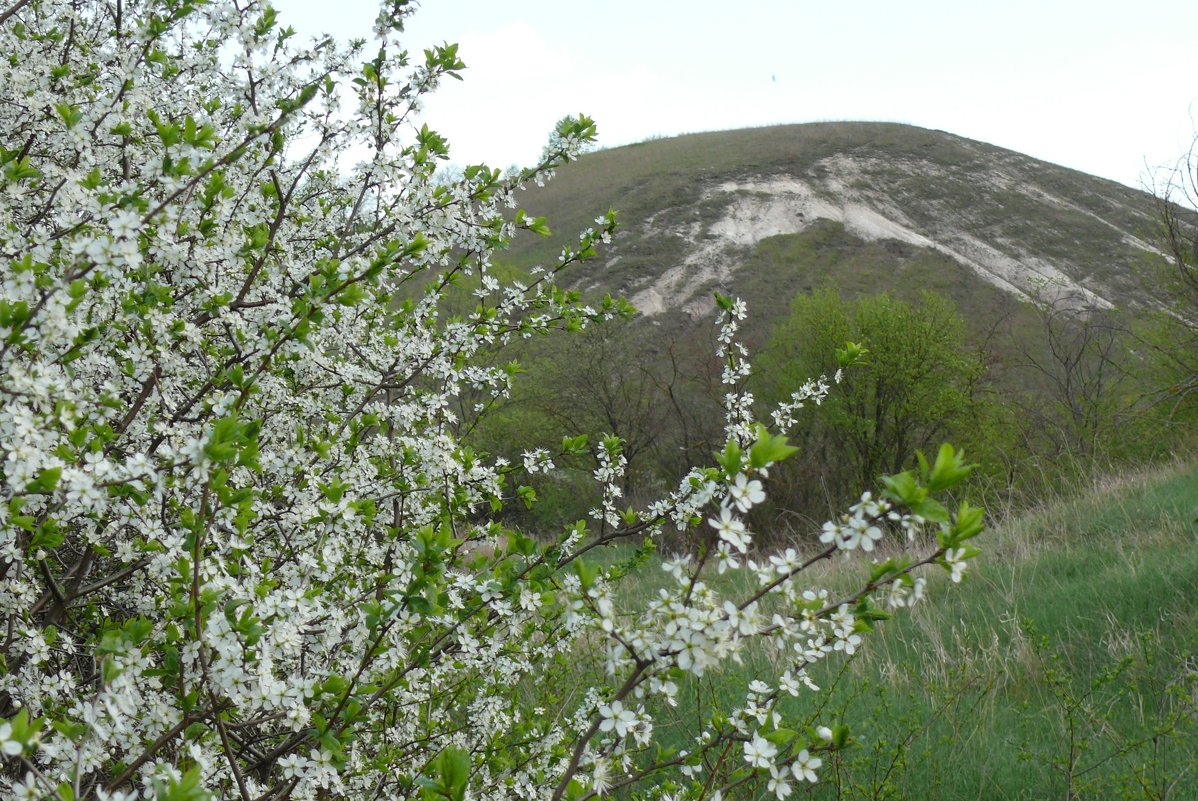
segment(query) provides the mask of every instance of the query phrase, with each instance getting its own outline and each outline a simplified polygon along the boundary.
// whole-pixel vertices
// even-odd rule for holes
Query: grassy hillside
[[[952,586],[941,573],[931,574],[927,602],[884,623],[852,660],[831,659],[817,677],[823,692],[799,696],[790,712],[817,725],[843,720],[852,724],[855,745],[827,758],[818,784],[799,786],[793,797],[827,799],[1198,799],[1193,783],[1198,760],[1198,469],[1173,467],[1163,471],[1109,479],[1018,518],[984,535],[984,555],[961,586]],[[781,655],[764,646],[742,665],[730,664],[683,689],[678,710],[662,710],[656,725],[681,745],[692,732],[696,699],[741,692],[751,680],[776,675],[784,668]],[[869,565],[859,561],[825,563],[817,583],[849,586]],[[645,579],[638,592],[649,593],[660,572],[653,563],[641,566]],[[578,670],[600,672],[603,666],[580,655]],[[737,798],[773,798],[762,785]]]
[[[830,694],[828,706],[859,722],[860,749],[833,764],[847,798],[996,799],[1085,798],[1198,798],[1190,783],[1198,764],[1198,556],[1198,471],[1188,468],[1150,476],[1114,479],[1016,520],[992,533],[986,558],[959,593],[938,592],[914,617],[894,619]],[[814,797],[835,797],[827,787]]]

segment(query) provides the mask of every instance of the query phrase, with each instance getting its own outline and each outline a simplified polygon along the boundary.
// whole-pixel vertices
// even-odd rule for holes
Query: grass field
[[[929,600],[883,624],[852,661],[830,659],[817,676],[822,692],[800,696],[788,713],[815,723],[850,723],[856,744],[826,760],[818,784],[799,787],[794,798],[849,799],[1198,799],[1198,498],[1198,469],[1176,467],[1160,472],[1109,479],[1015,519],[983,535],[984,552],[961,587],[953,587],[940,572],[929,574]],[[740,694],[751,679],[781,673],[776,655],[763,646],[741,665],[731,664],[684,689],[674,718],[658,717],[657,726],[665,741],[683,745],[693,728],[694,706],[714,696]],[[825,565],[821,582],[848,585],[866,569],[859,561]],[[763,785],[743,798],[772,798]],[[652,564],[641,567],[650,586],[657,571]]]
[[[1198,661],[1198,472],[1191,468],[1160,475],[1106,481],[1072,500],[1055,503],[990,533],[990,546],[966,585],[957,592],[933,592],[929,604],[889,623],[829,695],[828,705],[855,723],[861,746],[833,764],[829,784],[814,793],[815,797],[943,799],[1198,799]]]

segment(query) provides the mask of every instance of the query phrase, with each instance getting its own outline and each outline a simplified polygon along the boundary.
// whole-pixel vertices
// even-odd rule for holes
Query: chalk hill
[[[556,234],[566,235],[587,225],[591,216],[610,207],[620,210],[623,228],[599,261],[573,277],[577,286],[625,295],[649,320],[696,320],[711,313],[711,291],[735,292],[748,300],[753,311],[772,319],[795,293],[831,282],[850,294],[887,289],[901,293],[929,286],[952,296],[968,316],[992,317],[996,308],[1051,303],[1089,307],[1142,309],[1160,302],[1148,276],[1162,263],[1156,242],[1156,200],[1145,192],[944,132],[883,123],[817,123],[681,136],[591,153],[562,169],[552,183],[519,198],[529,212],[547,215]],[[524,266],[552,259],[563,239],[538,240],[519,238],[508,256]]]

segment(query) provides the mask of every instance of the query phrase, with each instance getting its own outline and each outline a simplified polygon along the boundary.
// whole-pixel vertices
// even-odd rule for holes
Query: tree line
[[[1048,291],[1040,302],[1016,302],[984,331],[969,328],[951,297],[932,291],[848,295],[830,286],[793,298],[786,316],[774,323],[745,384],[762,409],[783,402],[814,375],[840,373],[822,404],[805,404],[793,438],[799,452],[776,471],[769,505],[758,513],[780,540],[809,537],[819,521],[881,475],[910,468],[941,441],[959,443],[979,467],[964,491],[1014,512],[1093,474],[1189,453],[1195,442],[1194,407],[1189,391],[1192,323],[1169,308],[1122,310],[1087,306],[1082,298]],[[534,440],[552,448],[551,430],[620,437],[629,463],[626,491],[662,485],[677,469],[718,448],[723,431],[719,364],[693,344],[699,336],[688,330],[663,331],[659,323],[620,318],[560,341],[527,343],[511,355],[527,374],[510,399],[479,421],[475,439],[483,449],[506,453],[506,442]],[[572,518],[592,500],[579,490],[594,461],[579,455],[570,469],[533,484],[546,501],[529,515]],[[1153,264],[1162,292],[1172,292],[1171,278],[1188,276],[1174,265]],[[841,368],[837,358],[850,343],[862,351],[851,367]]]

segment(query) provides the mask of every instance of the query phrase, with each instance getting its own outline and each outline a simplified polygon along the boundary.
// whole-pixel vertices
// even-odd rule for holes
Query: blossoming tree
[[[421,97],[464,67],[451,44],[413,55],[400,46],[407,3],[385,2],[371,43],[302,42],[260,0],[18,0],[0,12],[0,795],[52,799],[580,799],[616,790],[706,798],[757,788],[785,799],[800,782],[816,781],[824,753],[846,743],[837,722],[782,716],[781,698],[806,693],[811,663],[856,648],[870,621],[921,596],[919,568],[936,562],[958,579],[982,523],[977,509],[947,510],[933,498],[968,470],[951,447],[823,526],[815,551],[755,552],[745,513],[762,501],[769,466],[792,452],[783,435],[795,410],[828,389],[816,380],[775,413],[772,433],[751,418],[745,353],[734,339],[742,305],[721,297],[718,343],[727,382],[727,447],[656,504],[622,507],[620,441],[599,439],[601,505],[565,532],[508,531],[495,515],[511,498],[529,496],[517,480],[586,445],[579,432],[565,432],[561,455],[533,450],[516,466],[471,450],[460,438],[460,413],[508,393],[513,374],[485,356],[507,341],[586,324],[623,311],[615,300],[591,305],[557,285],[558,274],[590,259],[615,226],[609,213],[524,284],[492,277],[491,256],[521,229],[547,234],[545,222],[518,209],[518,188],[545,179],[595,137],[587,117],[566,117],[538,165],[513,175],[474,165],[451,182],[433,179],[448,143],[418,120]],[[676,703],[680,686],[751,647],[775,648],[788,669],[752,682],[734,701],[699,711],[686,749],[657,749],[654,716]],[[625,571],[595,557],[611,546],[651,540],[667,526],[690,538],[690,554],[660,560],[665,588],[638,608],[618,588]],[[911,553],[867,566],[858,588],[840,598],[805,584],[804,571],[817,560],[872,549],[886,536]],[[556,697],[543,678],[567,674],[579,648],[603,652],[606,677],[576,696]],[[452,282],[469,274],[478,287],[472,312],[449,318],[440,299]],[[718,580],[742,570],[752,583]]]

